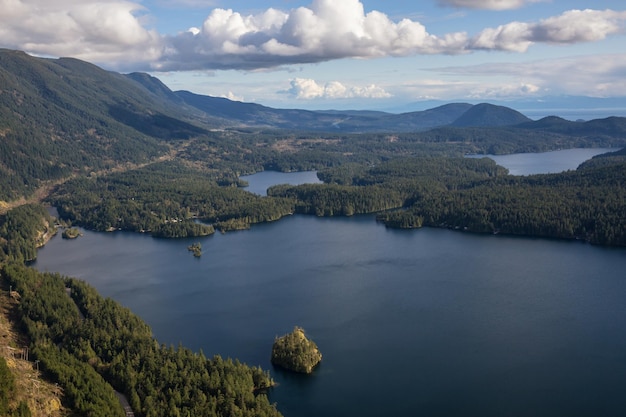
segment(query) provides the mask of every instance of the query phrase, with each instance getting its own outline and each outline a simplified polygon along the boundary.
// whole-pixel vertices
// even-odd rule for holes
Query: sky
[[[549,96],[581,96],[622,99],[626,109],[626,1],[622,0],[360,0],[0,0],[0,48],[18,49],[42,57],[73,57],[97,64],[106,69],[125,73],[137,71],[150,73],[173,89],[284,108],[321,109],[388,109],[434,101],[534,101]]]

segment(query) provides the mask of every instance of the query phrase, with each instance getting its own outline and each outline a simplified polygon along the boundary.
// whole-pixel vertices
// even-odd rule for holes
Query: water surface
[[[53,239],[40,252],[34,267],[84,278],[104,294],[126,305],[148,322],[160,343],[181,344],[209,355],[218,354],[270,369],[280,385],[269,394],[286,416],[374,416],[391,415],[464,416],[567,416],[618,415],[626,408],[626,303],[626,252],[574,242],[473,235],[438,229],[403,231],[387,229],[369,217],[330,219],[294,215],[278,222],[254,226],[251,230],[202,238],[203,256],[197,260],[187,250],[190,240],[161,240],[134,233],[88,233],[76,240]],[[312,376],[299,376],[272,369],[269,358],[274,337],[290,331],[296,325],[303,326],[324,353],[323,362]]]
[[[316,171],[312,171],[292,172],[288,173],[273,171],[263,171],[255,174],[241,177],[240,178],[248,182],[248,186],[243,188],[251,192],[263,196],[267,195],[267,190],[270,186],[282,184],[298,185],[308,183],[318,183],[322,182],[318,179]]]

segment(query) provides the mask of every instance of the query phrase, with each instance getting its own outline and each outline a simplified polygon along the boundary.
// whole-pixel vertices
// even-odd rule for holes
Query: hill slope
[[[123,163],[142,163],[163,154],[169,149],[161,140],[167,139],[186,138],[200,133],[204,130],[182,119],[182,111],[177,112],[165,102],[128,77],[107,71],[88,63],[70,58],[52,59],[35,58],[18,51],[0,50],[0,201],[32,193],[43,181],[65,177],[74,174],[109,169]]]

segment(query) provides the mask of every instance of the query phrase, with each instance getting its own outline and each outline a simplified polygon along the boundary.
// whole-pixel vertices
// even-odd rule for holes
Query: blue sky
[[[423,0],[415,3],[402,0],[143,0],[46,0],[0,0],[0,46],[43,56],[73,56],[119,72],[144,71],[153,74],[171,88],[272,106],[317,109],[384,109],[427,100],[507,101],[536,100],[546,96],[626,97],[626,3],[622,0]]]

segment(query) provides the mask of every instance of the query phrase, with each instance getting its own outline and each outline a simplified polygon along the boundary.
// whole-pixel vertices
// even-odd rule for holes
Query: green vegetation
[[[189,246],[188,245],[188,250],[192,252],[195,258],[196,257],[200,257],[202,254],[202,248],[200,243],[198,242],[196,242]]]
[[[565,173],[524,177],[507,176],[504,170],[487,159],[413,158],[393,160],[369,169],[351,170],[347,178],[345,170],[340,168],[326,171],[322,175],[325,180],[349,185],[324,184],[320,185],[280,186],[271,188],[268,194],[296,199],[296,212],[325,216],[380,212],[377,218],[390,227],[405,228],[416,228],[424,226],[443,227],[479,233],[497,233],[585,240],[595,244],[626,246],[626,219],[621,213],[626,212],[626,163],[616,160],[612,163]]]
[[[276,220],[293,212],[293,202],[287,199],[276,198],[270,199],[254,195],[234,186],[219,186],[205,174],[176,162],[163,162],[136,170],[94,178],[77,178],[60,186],[51,201],[57,207],[61,217],[79,225],[98,231],[123,230],[141,232],[151,232],[156,237],[184,237],[205,236],[214,233],[213,226],[195,221],[199,219],[207,223],[213,223],[221,230],[243,229],[254,223]]]
[[[82,234],[79,229],[71,227],[72,228],[66,228],[62,233],[62,237],[65,239],[75,239],[81,236],[82,236]]]
[[[10,406],[15,395],[16,387],[15,378],[11,372],[4,357],[0,357],[0,415],[8,417],[31,417],[31,412],[24,400],[19,402],[16,407]]]
[[[10,259],[24,262],[36,259],[36,248],[42,246],[56,231],[53,225],[53,220],[48,214],[44,207],[34,204],[30,204],[21,206],[9,211],[5,214],[0,216],[0,263],[5,260]]]
[[[277,337],[272,347],[271,362],[275,365],[297,372],[304,373],[311,373],[321,360],[322,355],[316,344],[305,336],[304,329],[296,326],[292,332],[281,337]]]
[[[51,379],[58,382],[63,388],[65,405],[80,415],[99,416],[125,416],[114,390],[118,390],[126,395],[136,415],[143,417],[167,415],[220,416],[280,416],[263,391],[274,384],[267,371],[217,356],[210,359],[182,347],[174,348],[161,345],[152,338],[150,328],[127,309],[111,300],[100,297],[95,290],[83,282],[56,274],[42,273],[15,263],[7,263],[0,270],[2,280],[21,294],[19,313],[24,330],[31,342],[30,352],[39,362],[40,369]]]

